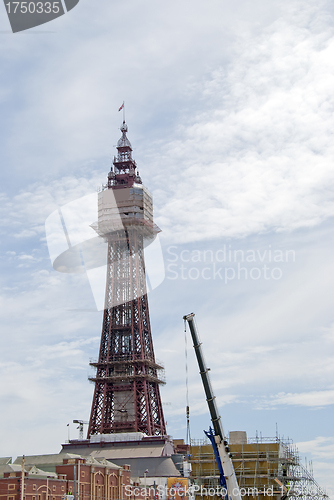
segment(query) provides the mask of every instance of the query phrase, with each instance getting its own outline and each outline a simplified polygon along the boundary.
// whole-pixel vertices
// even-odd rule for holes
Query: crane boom
[[[221,419],[219,415],[215,396],[214,396],[208,372],[209,370],[206,366],[201,346],[195,324],[194,319],[194,313],[188,315],[183,318],[188,321],[189,327],[193,341],[193,345],[197,359],[205,393],[207,402],[209,409],[214,430],[215,435],[219,436],[221,440],[225,440]]]
[[[215,397],[212,388],[210,378],[208,372],[209,370],[206,365],[202,351],[201,345],[194,319],[195,314],[191,313],[182,318],[188,322],[199,367],[200,372],[213,427],[209,432],[205,432],[212,444],[221,478],[221,484],[226,490],[228,500],[241,500],[241,496],[232,461],[230,451],[228,447],[228,443],[225,437],[221,420],[219,415]]]

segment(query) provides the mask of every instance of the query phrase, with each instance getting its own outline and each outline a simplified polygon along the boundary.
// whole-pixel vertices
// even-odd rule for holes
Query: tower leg
[[[148,435],[165,435],[166,431],[161,402],[159,386],[162,382],[157,375],[161,368],[155,360],[150,323],[146,284],[143,245],[143,238],[137,230],[134,228],[119,232],[108,238],[108,259],[105,304],[99,359],[97,363],[91,363],[96,369],[96,376],[89,379],[95,383],[95,387],[88,432],[88,436],[99,433],[104,434],[119,432],[142,432]]]

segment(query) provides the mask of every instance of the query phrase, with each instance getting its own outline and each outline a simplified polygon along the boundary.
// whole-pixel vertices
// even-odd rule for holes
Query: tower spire
[[[127,186],[130,187],[135,183],[142,184],[142,182],[138,172],[136,163],[132,157],[132,146],[127,136],[128,126],[124,120],[120,128],[123,136],[118,140],[117,147],[117,156],[114,157],[113,161],[113,165],[108,175],[108,188],[117,188],[117,186],[123,187]]]

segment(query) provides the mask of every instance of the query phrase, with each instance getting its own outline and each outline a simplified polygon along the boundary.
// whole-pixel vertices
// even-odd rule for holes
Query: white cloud
[[[238,49],[229,65],[213,71],[211,78],[198,87],[197,97],[203,96],[206,109],[199,112],[178,129],[178,138],[163,146],[163,161],[165,166],[158,177],[157,184],[162,181],[164,173],[168,170],[170,181],[161,195],[162,203],[157,220],[167,233],[168,238],[177,241],[192,241],[206,238],[239,237],[271,230],[290,230],[302,227],[311,227],[334,215],[334,206],[331,187],[333,183],[332,166],[334,157],[331,134],[334,125],[332,89],[334,81],[334,44],[333,31],[328,19],[316,8],[306,27],[304,15],[295,12],[291,17],[280,19],[250,41],[247,37],[240,39]],[[310,17],[312,9],[309,5],[304,14]]]
[[[329,437],[319,436],[315,439],[296,443],[298,448],[301,453],[310,453],[316,458],[320,460],[328,460],[332,459],[334,452],[334,437]],[[333,468],[334,464],[330,464],[326,463],[327,467]]]
[[[280,393],[272,397],[271,399],[264,402],[264,406],[269,405],[267,406],[288,405],[292,405],[310,407],[322,407],[334,404],[334,390],[325,390],[321,391],[312,391],[300,393]]]
[[[22,260],[26,260],[35,261],[37,260],[34,256],[25,254],[21,255],[20,256],[19,254],[18,259]]]
[[[15,237],[20,238],[27,238],[31,237],[36,236],[37,233],[36,232],[31,230],[26,229],[24,230],[23,230],[19,233],[15,234]]]

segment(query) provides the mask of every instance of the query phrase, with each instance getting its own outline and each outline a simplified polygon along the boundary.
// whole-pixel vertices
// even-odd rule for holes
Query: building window
[[[8,484],[8,490],[14,490],[15,488],[15,484]]]
[[[81,471],[81,477],[84,477],[85,476],[85,472],[83,471]]]
[[[65,486],[61,486],[61,491],[65,491]]]
[[[8,500],[14,500],[15,497],[13,496],[8,496]]]
[[[32,496],[32,500],[36,500],[36,496]]]
[[[56,487],[57,486],[53,485],[53,491],[56,491]]]
[[[36,490],[37,488],[36,484],[33,484],[33,490]]]

